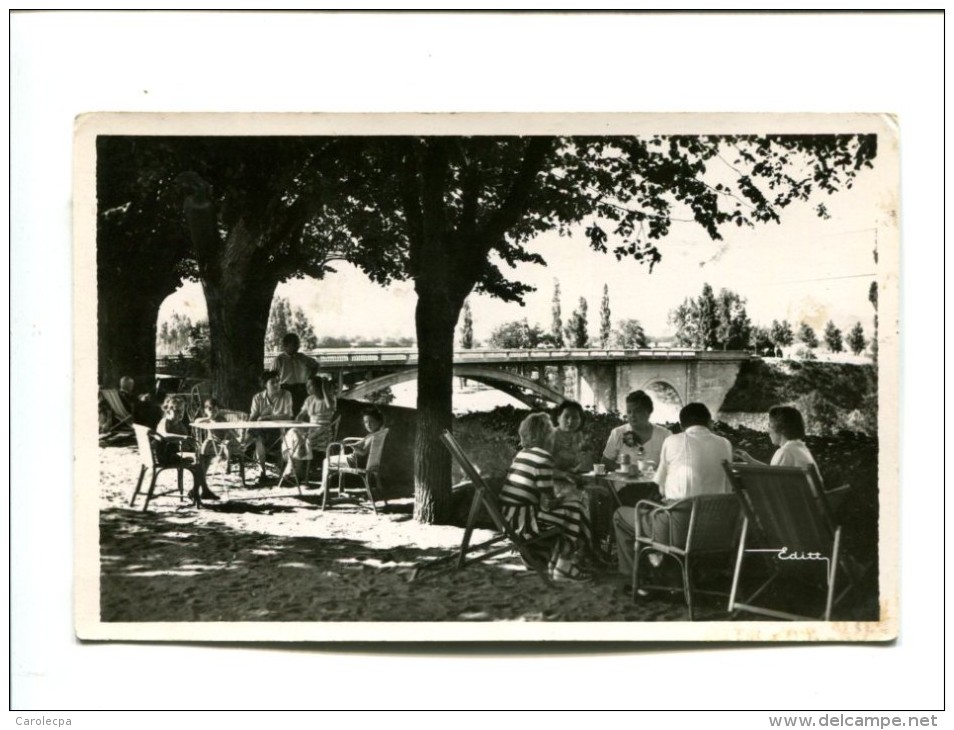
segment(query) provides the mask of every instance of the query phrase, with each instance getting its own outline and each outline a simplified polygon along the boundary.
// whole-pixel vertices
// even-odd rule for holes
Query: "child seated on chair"
[[[585,581],[589,578],[580,567],[581,558],[590,541],[590,531],[583,505],[578,491],[571,481],[556,474],[551,454],[553,427],[548,416],[543,413],[535,413],[524,419],[519,428],[521,448],[513,460],[500,495],[503,517],[518,534],[527,538],[532,538],[552,527],[560,527],[560,534],[550,552],[550,570],[554,581]]]
[[[327,489],[329,469],[336,467],[364,467],[367,463],[373,443],[384,435],[384,416],[377,407],[368,407],[362,413],[362,419],[367,435],[361,439],[353,439],[342,442],[349,448],[350,453],[339,452],[323,460],[322,477],[322,487]]]
[[[204,471],[207,471],[213,460],[224,460],[226,463],[231,456],[237,456],[244,453],[249,444],[242,442],[234,430],[223,430],[208,431],[208,436],[199,446],[198,450]],[[226,416],[221,410],[217,398],[209,397],[203,401],[202,415],[195,419],[195,424],[228,422]]]
[[[156,432],[163,437],[162,450],[157,456],[160,464],[165,465],[173,464],[182,459],[182,453],[186,451],[197,452],[196,445],[185,422],[185,402],[182,397],[169,395],[163,402],[163,417],[157,425]],[[205,467],[201,458],[196,458],[199,468],[195,473],[202,499],[218,500],[218,497],[208,487],[205,480]]]

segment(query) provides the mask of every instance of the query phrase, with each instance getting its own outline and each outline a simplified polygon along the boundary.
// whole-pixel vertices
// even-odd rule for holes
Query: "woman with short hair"
[[[768,413],[768,431],[771,442],[778,447],[771,460],[770,466],[793,466],[797,467],[812,466],[817,469],[817,465],[811,453],[803,440],[806,434],[804,419],[798,409],[790,406],[773,406]],[[765,464],[738,448],[734,453],[736,459],[751,464]]]
[[[589,579],[579,565],[591,540],[590,531],[584,507],[574,484],[557,476],[551,452],[553,429],[549,416],[544,413],[535,413],[526,417],[520,424],[519,431],[521,449],[514,458],[506,476],[500,499],[504,518],[517,534],[530,539],[552,527],[560,527],[560,535],[550,549],[550,573],[555,581],[583,582]],[[560,497],[554,494],[559,489]]]

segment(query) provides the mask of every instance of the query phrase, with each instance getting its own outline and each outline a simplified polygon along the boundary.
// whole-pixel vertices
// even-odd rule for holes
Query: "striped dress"
[[[520,535],[530,537],[554,526],[560,527],[563,540],[568,546],[576,546],[581,540],[590,541],[590,531],[582,502],[577,498],[564,499],[549,510],[541,509],[540,498],[542,490],[552,490],[554,486],[554,467],[551,455],[543,448],[533,447],[519,451],[508,472],[500,496],[503,515],[511,527]]]

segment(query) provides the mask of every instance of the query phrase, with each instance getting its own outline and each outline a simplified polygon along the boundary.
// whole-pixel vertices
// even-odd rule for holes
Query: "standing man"
[[[703,403],[690,403],[681,410],[679,416],[682,432],[668,437],[663,444],[654,480],[659,487],[664,505],[700,495],[729,493],[730,489],[722,464],[732,460],[732,444],[725,438],[711,432],[711,414]],[[645,513],[639,529],[643,535],[655,534],[668,543],[672,535],[672,544],[685,544],[691,507],[687,504],[685,510],[679,508],[658,514],[652,522]],[[613,518],[620,574],[631,575],[633,566],[636,511],[633,507],[618,508]]]
[[[291,393],[293,402],[293,415],[299,413],[307,395],[306,386],[308,378],[316,372],[319,366],[317,361],[310,357],[299,352],[300,344],[299,336],[294,333],[287,333],[282,340],[283,351],[275,358],[272,369],[277,372],[281,388]]]

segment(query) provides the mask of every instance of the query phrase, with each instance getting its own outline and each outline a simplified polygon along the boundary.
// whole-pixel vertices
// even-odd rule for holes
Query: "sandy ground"
[[[129,506],[139,462],[133,447],[117,446],[100,449],[101,479],[100,543],[101,549],[101,617],[103,621],[666,621],[688,619],[680,595],[645,598],[633,604],[627,579],[610,572],[586,584],[562,584],[549,588],[512,553],[457,571],[452,561],[415,573],[416,566],[453,555],[461,542],[462,528],[421,525],[412,519],[409,499],[392,503],[386,512],[375,515],[364,504],[340,503],[322,513],[315,489],[242,487],[237,476],[211,472],[208,483],[222,498],[198,510],[177,497],[174,471],[161,473],[156,493],[167,492],[152,502],[147,513]],[[696,620],[725,620],[725,601],[700,597]],[[487,539],[492,533],[478,530],[474,540]]]

